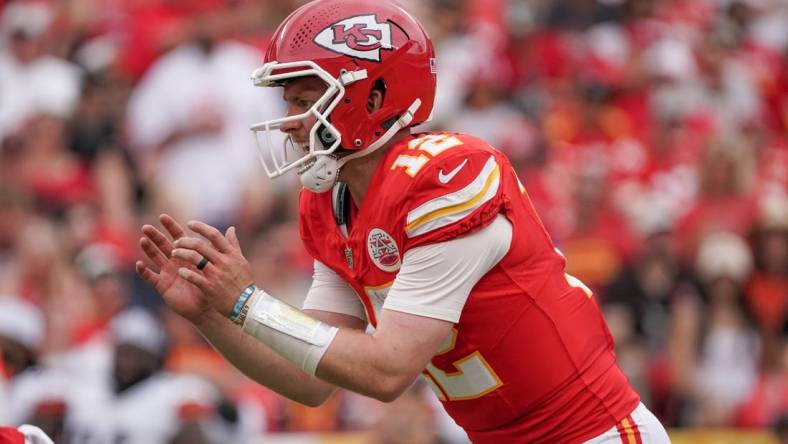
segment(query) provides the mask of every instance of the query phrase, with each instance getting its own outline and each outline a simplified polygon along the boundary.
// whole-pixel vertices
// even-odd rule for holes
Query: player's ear
[[[383,79],[378,79],[375,83],[368,96],[367,109],[370,114],[380,109],[383,105],[383,101],[385,97],[386,87]]]
[[[367,109],[369,113],[373,113],[382,107],[383,101],[383,95],[381,91],[374,89],[370,93],[367,104]]]

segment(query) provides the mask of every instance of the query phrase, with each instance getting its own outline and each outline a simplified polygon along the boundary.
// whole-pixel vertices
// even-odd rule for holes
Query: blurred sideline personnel
[[[506,156],[477,138],[457,133],[411,133],[410,128],[429,119],[433,107],[436,79],[434,52],[429,36],[412,16],[389,1],[353,0],[321,0],[300,7],[280,25],[267,52],[264,65],[252,74],[256,86],[283,87],[288,116],[251,126],[261,142],[261,160],[271,178],[297,168],[303,185],[299,217],[302,240],[315,261],[313,283],[300,312],[252,284],[249,264],[243,256],[233,226],[225,234],[201,222],[191,221],[189,228],[207,239],[188,236],[178,223],[166,214],[160,220],[175,242],[150,225],[144,225],[141,246],[159,272],[138,261],[137,272],[157,289],[172,309],[192,321],[226,358],[254,379],[288,397],[310,405],[320,405],[338,386],[385,401],[395,400],[422,373],[453,418],[475,443],[669,443],[661,423],[644,407],[616,363],[612,338],[591,292],[578,280],[564,273],[565,259],[554,247]],[[286,132],[289,141],[283,149],[267,143],[273,130]],[[368,323],[375,329],[372,334],[364,333]]]
[[[207,381],[195,375],[172,373],[164,368],[167,346],[167,338],[161,324],[151,313],[141,308],[129,308],[113,318],[109,327],[113,340],[113,355],[111,369],[104,374],[89,380],[73,381],[80,388],[70,395],[65,427],[66,442],[70,444],[99,444],[110,443],[163,444],[186,442],[194,444],[245,441],[234,434],[233,427],[223,427],[223,418],[217,413],[220,397],[215,387]]]
[[[43,344],[45,329],[45,321],[40,309],[18,297],[3,295],[0,299],[0,425],[13,426],[30,425],[41,429],[46,435],[59,442],[63,436],[63,425],[66,411],[65,390],[70,382],[67,377],[40,362],[40,354]]]

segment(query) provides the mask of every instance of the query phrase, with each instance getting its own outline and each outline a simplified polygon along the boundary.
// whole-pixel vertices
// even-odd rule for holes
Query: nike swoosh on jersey
[[[405,230],[408,237],[410,238],[433,231],[461,220],[495,197],[500,185],[500,170],[493,154],[491,155],[479,174],[473,181],[462,189],[435,198],[410,211],[407,216]]]
[[[467,157],[460,165],[453,170],[447,174],[444,174],[443,169],[439,170],[438,179],[442,184],[446,184],[452,180],[454,176],[459,173],[460,170],[464,167],[468,160]]]

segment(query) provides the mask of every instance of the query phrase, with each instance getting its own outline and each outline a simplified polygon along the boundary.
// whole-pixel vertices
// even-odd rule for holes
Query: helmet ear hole
[[[379,78],[374,82],[369,94],[367,104],[367,111],[371,114],[382,107],[385,100],[386,92],[387,87],[383,78]]]
[[[378,78],[374,83],[372,89],[373,91],[377,90],[381,92],[381,95],[385,98],[386,93],[387,89],[387,86],[384,79],[382,78]]]

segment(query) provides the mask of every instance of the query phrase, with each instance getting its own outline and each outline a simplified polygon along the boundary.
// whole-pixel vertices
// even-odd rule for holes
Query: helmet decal
[[[380,62],[381,58],[380,50],[393,50],[391,35],[391,26],[388,22],[379,23],[374,14],[350,17],[331,24],[318,33],[314,39],[315,44],[337,53],[371,61]]]

